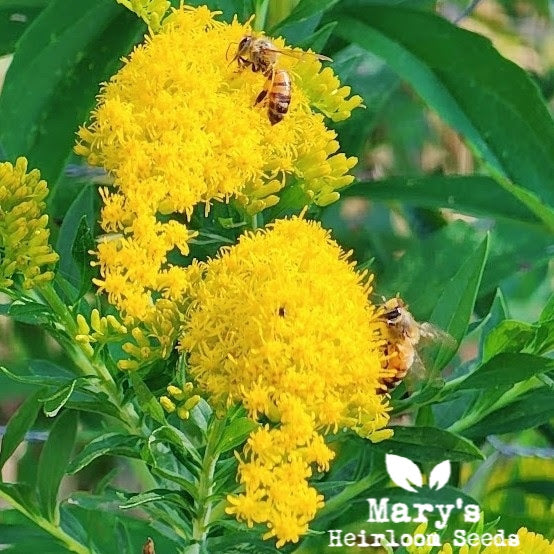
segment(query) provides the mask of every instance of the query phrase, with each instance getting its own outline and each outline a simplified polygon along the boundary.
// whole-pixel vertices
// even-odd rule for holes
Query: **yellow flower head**
[[[324,442],[325,432],[348,428],[372,440],[382,440],[393,433],[383,429],[389,420],[383,396],[377,394],[381,369],[379,326],[375,308],[369,300],[371,278],[365,273],[356,273],[347,256],[319,224],[298,218],[276,222],[266,230],[243,235],[237,245],[223,249],[216,258],[198,266],[204,276],[191,291],[191,302],[185,317],[180,349],[189,353],[189,375],[208,396],[215,409],[222,411],[231,403],[241,402],[254,419],[267,418],[271,423],[251,434],[240,458],[239,477],[245,493],[230,496],[228,512],[249,524],[265,522],[269,530],[264,538],[277,537],[277,546],[300,540],[324,500],[308,482],[313,470],[327,471],[334,454]]]
[[[23,287],[28,289],[52,279],[55,275],[49,268],[58,261],[58,257],[49,244],[48,216],[44,212],[46,207],[44,200],[48,194],[47,182],[40,180],[40,171],[34,170],[27,173],[27,160],[21,156],[16,162],[15,166],[8,162],[0,163],[0,289],[12,286],[17,275],[21,277]]]
[[[338,153],[336,134],[325,127],[325,119],[342,120],[362,101],[357,95],[348,99],[349,87],[342,87],[329,67],[321,71],[321,63],[312,56],[280,57],[279,67],[288,71],[292,79],[292,101],[288,115],[277,125],[271,126],[265,105],[254,107],[254,101],[264,86],[266,76],[248,70],[238,71],[238,63],[229,63],[242,37],[253,32],[249,25],[220,23],[206,7],[193,8],[181,7],[162,20],[168,3],[162,0],[120,0],[148,22],[153,33],[126,59],[123,68],[104,86],[88,127],[80,129],[77,150],[91,164],[103,167],[113,179],[113,185],[100,190],[103,201],[100,223],[106,234],[96,250],[101,277],[94,281],[121,313],[127,326],[142,324],[156,354],[167,357],[174,343],[178,320],[190,283],[191,272],[182,267],[182,257],[187,255],[189,241],[196,235],[185,227],[187,219],[198,204],[231,199],[244,215],[253,214],[278,203],[280,190],[293,187],[296,206],[313,201],[323,206],[338,198],[338,190],[353,181],[348,172],[357,160]],[[128,370],[136,367],[136,361],[122,362]],[[283,40],[275,40],[275,46],[284,47]]]
[[[375,308],[369,300],[371,278],[365,273],[357,274],[347,256],[318,223],[294,218],[276,221],[268,230],[243,235],[236,246],[222,249],[218,257],[200,265],[205,276],[191,292],[191,304],[186,317],[180,348],[189,352],[190,374],[209,395],[214,406],[222,410],[228,403],[244,402],[252,417],[266,416],[276,422],[295,422],[297,433],[305,426],[298,417],[298,406],[314,420],[304,424],[309,429],[336,430],[349,427],[368,437],[387,424],[388,416],[382,396],[376,393],[381,370],[379,327]]]
[[[263,88],[266,76],[246,70],[238,71],[238,64],[229,62],[241,38],[253,34],[249,24],[223,23],[213,19],[215,15],[204,6],[195,9],[181,7],[164,20],[158,33],[152,35],[129,56],[124,66],[103,88],[90,125],[79,132],[80,142],[76,149],[93,165],[100,165],[110,172],[115,181],[114,199],[106,194],[103,225],[111,228],[129,225],[135,214],[156,214],[189,213],[197,203],[238,196],[252,214],[278,201],[275,194],[286,182],[297,183],[315,203],[326,204],[336,197],[336,191],[352,181],[348,173],[357,160],[336,153],[339,147],[335,133],[325,128],[325,116],[335,120],[345,119],[362,100],[357,96],[347,99],[351,89],[342,87],[330,68],[321,71],[321,63],[307,54],[299,58],[281,55],[277,66],[290,72],[292,80],[292,101],[289,112],[281,123],[271,126],[265,106],[254,107],[255,99]],[[275,40],[275,47],[284,47],[283,40]]]

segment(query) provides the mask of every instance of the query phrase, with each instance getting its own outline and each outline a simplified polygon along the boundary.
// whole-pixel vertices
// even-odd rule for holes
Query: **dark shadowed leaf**
[[[391,439],[375,444],[373,448],[395,455],[405,457],[418,462],[433,462],[447,459],[451,461],[466,461],[485,458],[479,449],[468,439],[447,431],[432,427],[408,427],[394,426],[394,435]]]
[[[129,52],[133,43],[145,27],[136,16],[110,0],[51,0],[48,5],[27,29],[18,43],[14,58],[7,74],[0,101],[0,139],[9,157],[14,158],[19,155],[28,156],[31,167],[38,167],[49,182],[55,182],[74,143],[76,129],[84,121],[98,91],[100,82],[105,81],[120,64],[119,57]]]
[[[527,380],[536,375],[550,371],[554,369],[554,360],[524,353],[508,353],[504,352],[496,355],[478,368],[464,379],[457,388],[457,390],[463,390],[485,388],[503,387]]]
[[[58,492],[61,482],[66,470],[74,445],[78,421],[78,414],[73,411],[65,411],[56,421],[50,432],[49,437],[42,450],[38,465],[37,490],[42,513],[46,518],[55,523],[59,523],[59,508],[57,500]]]
[[[1,443],[0,458],[0,470],[22,441],[27,433],[34,424],[40,408],[39,397],[43,391],[37,391],[26,399],[10,419],[8,423]]]
[[[464,435],[470,437],[481,437],[493,434],[500,434],[513,432],[536,427],[554,417],[554,404],[552,401],[552,390],[546,387],[532,391],[524,395],[514,402],[486,416],[476,424],[469,428],[463,431]]]
[[[368,6],[363,9],[342,9],[336,13],[339,23],[335,32],[345,39],[356,43],[381,57],[398,72],[445,121],[464,135],[490,166],[516,183],[526,187],[545,203],[554,204],[554,189],[548,185],[554,172],[554,125],[537,87],[521,68],[501,56],[483,36],[461,29],[433,13],[386,5]]]

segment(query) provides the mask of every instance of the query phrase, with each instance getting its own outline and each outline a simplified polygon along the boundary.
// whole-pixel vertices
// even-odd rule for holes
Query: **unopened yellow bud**
[[[184,406],[180,406],[177,411],[177,414],[180,419],[185,420],[189,419],[190,415],[190,413]]]
[[[169,385],[168,387],[167,385],[167,392],[175,399],[180,401],[185,399],[186,397],[183,391],[177,387],[173,385]]]
[[[164,410],[168,413],[171,413],[175,411],[176,407],[175,405],[169,397],[165,396],[161,396],[159,401]]]
[[[125,371],[133,371],[137,369],[138,369],[139,365],[137,361],[133,360],[121,360],[117,362],[117,364],[118,368]]]
[[[189,411],[193,409],[200,402],[201,398],[199,395],[195,395],[191,397],[184,403],[183,407]]]
[[[82,335],[88,335],[90,331],[90,328],[85,318],[82,314],[78,314],[76,318],[76,320],[79,332]]]
[[[97,309],[93,309],[91,313],[91,317],[90,319],[92,328],[97,332],[99,333],[103,333],[101,322],[100,314],[98,310]]]

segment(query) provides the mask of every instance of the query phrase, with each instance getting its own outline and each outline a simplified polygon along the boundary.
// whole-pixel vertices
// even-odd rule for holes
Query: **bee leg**
[[[265,89],[261,91],[257,97],[254,106],[255,106],[261,102],[266,98],[268,91],[264,88]]]

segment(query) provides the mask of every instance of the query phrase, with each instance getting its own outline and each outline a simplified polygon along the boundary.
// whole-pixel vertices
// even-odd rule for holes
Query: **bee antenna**
[[[228,48],[227,46],[225,57],[227,61],[228,59],[229,48],[233,45],[238,45],[238,42],[233,42],[229,43]],[[231,61],[230,63],[233,63],[236,59],[238,57],[238,53]]]

